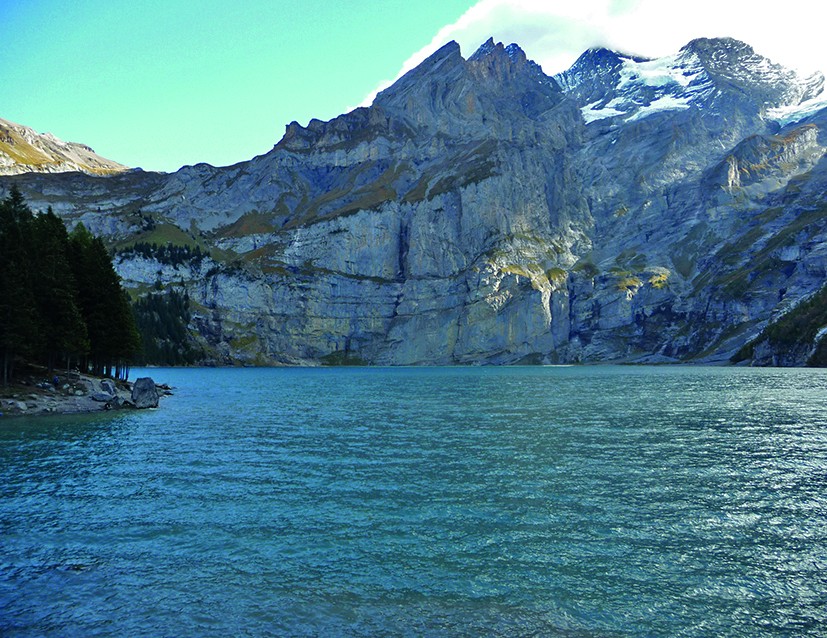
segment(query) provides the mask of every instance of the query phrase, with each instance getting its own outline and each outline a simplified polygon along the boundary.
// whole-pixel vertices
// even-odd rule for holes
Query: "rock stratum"
[[[172,174],[133,171],[102,177],[79,173],[10,176],[35,208],[51,207],[71,223],[80,221],[112,242],[119,274],[136,295],[168,286],[187,290],[195,311],[189,327],[218,363],[508,364],[619,361],[660,362],[725,362],[739,352],[746,361],[804,364],[827,331],[821,330],[792,357],[775,357],[761,334],[824,288],[827,272],[827,113],[821,74],[805,78],[760,56],[749,45],[729,38],[693,40],[673,56],[652,61],[599,48],[585,52],[567,72],[549,77],[516,46],[487,42],[466,60],[456,43],[449,43],[376,97],[374,103],[326,122],[292,123],[270,153],[230,167],[188,166]],[[161,251],[136,250],[135,243],[185,246],[194,251],[172,261]]]

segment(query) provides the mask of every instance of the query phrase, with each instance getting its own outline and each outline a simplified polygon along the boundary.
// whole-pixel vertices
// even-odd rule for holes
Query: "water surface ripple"
[[[577,367],[561,368],[152,370],[148,373],[179,388],[160,410],[84,417],[0,420],[0,636],[827,636],[827,371],[695,368]]]

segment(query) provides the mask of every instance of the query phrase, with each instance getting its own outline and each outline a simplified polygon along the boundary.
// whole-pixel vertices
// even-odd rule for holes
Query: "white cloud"
[[[759,54],[805,73],[827,69],[827,48],[824,44],[823,32],[827,23],[827,3],[817,3],[812,0],[787,0],[783,4],[762,0],[696,0],[692,2],[668,0],[490,0],[480,0],[455,22],[442,28],[428,44],[405,61],[397,78],[416,66],[441,46],[454,39],[459,43],[466,57],[490,36],[506,44],[516,41],[549,75],[564,70],[585,50],[594,46],[604,46],[624,52],[650,57],[657,57],[675,53],[693,38],[731,36],[751,44]],[[364,100],[363,105],[371,103],[377,92],[393,83],[388,80]]]

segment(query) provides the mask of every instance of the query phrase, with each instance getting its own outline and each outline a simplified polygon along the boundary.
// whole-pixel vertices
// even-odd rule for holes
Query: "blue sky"
[[[395,77],[405,59],[430,41],[440,27],[457,19],[473,2],[469,0],[441,0],[424,11],[415,3],[400,0],[331,2],[320,0],[239,0],[0,0],[0,117],[67,139],[88,144],[103,156],[128,165],[160,170],[175,170],[183,164],[205,161],[217,165],[234,163],[268,151],[279,140],[290,120],[305,123],[312,117],[328,119],[359,103],[380,80]]]
[[[490,35],[506,43],[516,42],[549,73],[562,71],[588,46],[602,45],[647,56],[670,55],[693,37],[736,36],[774,60],[807,71],[827,68],[822,30],[827,22],[827,10],[809,0],[787,0],[784,5],[758,0],[578,0],[442,0],[438,2],[382,1],[181,0],[0,0],[0,117],[70,140],[88,144],[103,156],[134,167],[169,171],[201,161],[224,166],[269,151],[293,119],[305,125],[310,118],[329,119],[369,99],[371,95],[451,38],[459,42],[467,56]]]

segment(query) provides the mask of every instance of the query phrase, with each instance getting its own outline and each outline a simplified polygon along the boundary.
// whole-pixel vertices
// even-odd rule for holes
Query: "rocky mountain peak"
[[[775,108],[798,104],[819,94],[823,85],[823,77],[819,72],[809,78],[802,78],[794,71],[774,62],[758,53],[748,44],[733,38],[701,38],[693,40],[681,49],[677,59],[682,64],[688,66],[699,66],[720,89],[738,92],[749,91],[758,105],[764,108]]]
[[[492,82],[502,85],[512,83],[522,76],[526,76],[535,79],[547,79],[539,65],[528,59],[524,51],[515,43],[505,46],[501,42],[495,43],[493,38],[489,38],[475,53],[468,58],[467,65],[472,74],[481,81]]]
[[[0,119],[0,175],[9,175],[35,172],[55,173],[79,171],[91,174],[110,174],[128,170],[127,167],[97,155],[88,145],[64,141],[49,133],[40,134],[28,127],[5,120]]]
[[[468,62],[478,62],[485,61],[492,65],[497,63],[504,64],[521,65],[529,62],[525,53],[516,43],[512,43],[505,47],[502,42],[497,42],[491,37],[477,49],[477,51],[468,58]]]
[[[613,87],[617,85],[620,79],[620,72],[624,63],[624,59],[643,61],[643,59],[624,55],[603,47],[597,47],[586,50],[567,71],[553,77],[566,93],[585,103],[592,102],[601,98]]]
[[[631,60],[637,62],[646,62],[651,60],[651,58],[636,56],[616,51],[603,47],[592,47],[581,54],[570,69],[559,75],[568,76],[579,73],[603,73],[611,69],[615,69],[623,64],[623,60]]]
[[[701,38],[689,42],[677,54],[656,59],[631,56],[601,48],[590,49],[580,56],[570,69],[554,77],[566,93],[580,105],[586,122],[622,117],[628,121],[639,120],[654,113],[685,110],[692,105],[702,106],[709,113],[736,110],[749,118],[773,119],[772,112],[785,107],[796,106],[822,92],[824,80],[820,73],[806,79],[758,54],[750,45],[732,38]]]
[[[284,137],[274,148],[302,152],[354,147],[358,143],[384,137],[408,137],[418,130],[426,131],[428,140],[435,131],[481,133],[484,113],[489,119],[484,130],[490,130],[501,110],[516,105],[532,111],[547,109],[560,98],[560,89],[515,43],[506,47],[490,38],[467,61],[462,57],[459,45],[453,41],[444,45],[378,95],[370,107],[358,109],[327,122],[312,119],[305,128],[296,122],[288,124]]]
[[[387,89],[378,94],[373,106],[382,108],[390,117],[404,118],[413,128],[423,127],[431,132],[450,132],[454,134],[464,131],[469,134],[487,134],[498,129],[498,121],[509,131],[513,126],[507,120],[526,116],[533,117],[553,107],[562,97],[559,86],[541,71],[540,66],[528,59],[522,49],[515,44],[505,46],[489,38],[477,51],[466,60],[455,42],[448,43]]]
[[[824,91],[825,77],[822,72],[815,72],[812,75],[805,79],[802,85],[803,92],[802,97],[802,102],[814,99],[822,95]]]
[[[681,48],[681,52],[690,52],[696,54],[707,60],[717,61],[719,63],[724,60],[733,61],[739,59],[750,58],[756,55],[753,47],[742,41],[729,37],[723,37],[705,38],[697,38],[692,40]]]
[[[495,43],[493,37],[489,37],[489,39],[482,44],[473,55],[469,57],[469,61],[486,58],[504,51],[503,43]]]
[[[401,77],[390,87],[378,93],[375,102],[382,103],[392,101],[396,98],[419,90],[422,85],[431,85],[435,82],[439,82],[447,78],[453,78],[464,64],[459,44],[452,40],[432,54],[416,67]]]

